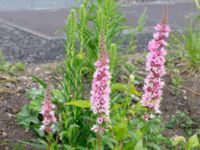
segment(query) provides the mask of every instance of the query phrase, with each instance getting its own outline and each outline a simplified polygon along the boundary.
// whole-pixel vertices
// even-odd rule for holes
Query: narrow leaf
[[[73,100],[67,103],[65,104],[69,106],[74,106],[84,108],[90,108],[90,100]]]

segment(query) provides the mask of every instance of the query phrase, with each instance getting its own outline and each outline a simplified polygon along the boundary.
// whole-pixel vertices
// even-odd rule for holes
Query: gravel
[[[7,60],[11,62],[14,62],[21,61],[27,64],[35,64],[46,63],[62,59],[64,55],[64,51],[63,40],[61,39],[46,39],[37,35],[32,34],[31,32],[27,32],[5,24],[4,23],[0,23],[0,49],[2,49]]]

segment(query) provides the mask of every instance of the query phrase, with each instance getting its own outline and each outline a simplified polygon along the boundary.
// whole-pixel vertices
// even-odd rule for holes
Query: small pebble
[[[7,135],[6,131],[5,133],[4,131],[2,134],[3,137],[6,137]]]
[[[184,95],[188,92],[186,90],[182,90],[182,91]]]
[[[40,67],[36,67],[35,70],[36,72],[41,70],[41,68]]]
[[[6,113],[9,118],[13,117],[14,115],[10,113]]]
[[[187,96],[183,96],[183,99],[186,100],[188,99]]]

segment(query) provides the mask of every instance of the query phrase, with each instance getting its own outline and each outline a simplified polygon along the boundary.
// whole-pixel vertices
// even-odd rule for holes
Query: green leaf
[[[32,79],[37,82],[44,88],[46,89],[47,87],[47,85],[44,81],[37,77],[32,75]]]
[[[24,128],[28,129],[30,128],[32,123],[37,124],[39,124],[39,121],[37,115],[38,117],[38,113],[36,112],[31,111],[28,107],[28,105],[25,105],[22,109],[22,111],[17,114],[17,123],[24,126]]]
[[[143,141],[141,140],[139,141],[138,141],[134,149],[135,150],[143,150],[144,149],[143,145]]]
[[[112,43],[111,46],[109,53],[110,63],[110,69],[113,74],[114,69],[116,68],[118,60],[117,62],[117,51],[116,44]]]
[[[192,136],[191,136],[188,141],[188,148],[189,150],[193,148],[198,146],[199,144],[199,140],[197,134],[196,134]]]
[[[113,84],[112,85],[112,91],[126,91],[127,89],[127,85],[120,83],[115,83]]]
[[[126,138],[128,134],[128,130],[127,123],[128,123],[127,119],[123,119],[119,121],[118,120],[117,124],[114,125],[113,128],[114,133],[117,141],[120,141]]]
[[[59,90],[57,89],[56,89],[52,90],[52,91],[54,98],[55,99],[60,102],[63,103],[64,103],[63,93]]]
[[[24,141],[20,140],[19,142],[23,144],[28,145],[35,148],[41,149],[45,149],[47,145],[48,144],[44,141],[42,141],[38,139],[34,140],[34,139],[31,141]]]
[[[116,145],[116,141],[114,139],[110,138],[110,136],[103,135],[102,138],[102,145],[109,145],[107,146],[111,149],[114,149],[114,142]]]
[[[32,88],[32,89],[27,90],[25,94],[29,99],[33,100],[37,98],[38,97],[43,97],[43,92],[45,91],[41,88],[37,89],[36,88]]]
[[[40,111],[42,102],[44,98],[44,90],[43,88],[35,89],[37,88],[33,88],[31,89],[26,91],[26,96],[30,99],[32,100],[28,106],[29,109],[33,111],[38,112]]]
[[[67,103],[65,104],[69,106],[74,106],[84,108],[90,108],[91,107],[90,102],[90,100],[73,100]]]
[[[131,106],[131,108],[127,111],[131,114],[134,115],[138,113],[140,113],[140,114],[145,112],[146,110],[147,112],[147,108],[143,106],[142,106],[140,102],[136,103],[136,104]]]
[[[139,141],[142,140],[142,139],[144,136],[141,130],[139,129],[138,128],[135,132],[136,139]]]
[[[41,109],[43,98],[41,97],[37,97],[36,99],[32,100],[28,106],[29,108],[30,109],[36,112],[39,112]]]
[[[197,9],[199,9],[200,11],[200,4],[198,0],[195,0],[195,2]]]
[[[130,93],[136,95],[137,96],[141,96],[141,93],[137,91],[134,85],[131,85],[130,88]]]
[[[149,148],[153,148],[155,150],[162,150],[159,145],[155,144],[156,143],[149,142],[148,144],[147,142],[147,145]]]
[[[70,150],[74,150],[76,149],[71,146],[66,144],[64,146],[65,149]]]
[[[112,105],[111,109],[112,111],[119,110],[121,108],[122,108],[123,105],[122,104],[118,104],[116,103]]]
[[[137,91],[134,85],[132,84],[129,86],[125,84],[119,83],[116,83],[112,84],[112,91],[127,91],[131,93],[132,94],[136,95],[137,96],[141,96],[141,93]]]

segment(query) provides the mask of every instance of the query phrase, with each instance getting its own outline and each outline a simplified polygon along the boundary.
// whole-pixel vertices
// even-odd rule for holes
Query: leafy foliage
[[[195,134],[193,135],[186,140],[184,137],[180,136],[176,136],[170,140],[172,140],[172,145],[173,145],[175,149],[184,149],[191,150],[198,149],[200,146],[199,139],[197,135],[198,134]]]
[[[128,47],[132,47],[133,51],[136,48],[135,35],[136,32],[141,32],[143,29],[146,17],[146,11],[144,11],[138,21],[138,25],[133,30],[129,27],[125,25],[126,21],[125,17],[121,13],[118,8],[118,6],[115,0],[105,0],[101,1],[99,0],[95,0],[91,1],[85,0],[83,4],[78,8],[75,9],[78,17],[77,17],[79,21],[76,21],[71,24],[73,24],[76,42],[80,44],[80,54],[87,57],[84,58],[84,64],[89,70],[90,75],[94,70],[93,63],[97,59],[98,55],[99,39],[100,32],[104,32],[106,39],[107,47],[110,59],[111,73],[117,67],[120,62],[117,60],[119,56],[119,51],[123,44],[126,43],[127,47],[122,49],[128,49]],[[127,30],[130,31],[128,35],[122,38],[122,33]],[[71,41],[66,41],[69,42]]]
[[[66,58],[62,66],[63,72],[63,77],[62,81],[58,81],[59,85],[51,89],[51,95],[52,103],[56,106],[55,113],[57,121],[55,128],[55,132],[50,134],[40,130],[43,118],[40,114],[42,102],[45,97],[44,94],[49,85],[41,79],[34,77],[33,78],[40,86],[27,91],[27,97],[31,100],[29,104],[23,107],[22,111],[17,116],[17,122],[27,129],[32,129],[37,133],[38,138],[27,141],[20,141],[21,143],[30,145],[40,149],[48,148],[54,150],[64,149],[75,150],[84,150],[97,149],[97,144],[99,149],[112,150],[149,150],[160,150],[166,147],[170,149],[177,148],[193,149],[199,146],[199,140],[197,134],[193,135],[186,141],[178,139],[170,139],[163,136],[164,125],[160,116],[156,116],[148,109],[140,104],[141,96],[140,90],[139,92],[135,86],[135,83],[144,78],[133,76],[135,68],[131,63],[122,66],[126,71],[125,78],[121,84],[118,79],[119,74],[116,71],[117,65],[124,60],[119,61],[119,53],[120,45],[124,42],[120,37],[121,33],[129,27],[124,25],[125,19],[117,9],[117,5],[115,0],[96,0],[92,1],[86,0],[79,8],[71,10],[67,20],[65,31],[66,35],[65,44]],[[111,121],[109,130],[103,134],[96,137],[91,128],[95,121],[90,109],[89,90],[90,83],[94,69],[93,64],[97,59],[99,51],[99,36],[102,31],[105,34],[107,47],[110,58],[110,70],[114,76],[110,104],[111,108],[110,117]],[[168,125],[168,128],[178,125],[184,128],[190,128],[193,123],[188,117],[180,113],[178,117],[174,118]],[[189,39],[183,36],[185,43],[185,47],[193,51],[185,51],[184,55],[193,60],[198,60],[198,56],[193,56],[193,53],[197,54],[196,50],[198,45],[196,35],[195,40],[187,42]],[[138,24],[131,36],[135,39],[134,33],[142,31],[145,20],[145,10],[139,19]],[[133,39],[130,43],[131,49],[136,49],[136,44]],[[178,86],[180,83],[179,79],[174,79],[174,86]],[[190,44],[195,41],[195,46]],[[126,40],[131,37],[128,36],[124,39]],[[102,139],[98,144],[98,138]],[[1,58],[1,62],[5,62]]]
[[[187,55],[185,55],[189,62],[190,67],[193,69],[198,71],[200,68],[199,69],[200,63],[200,48],[199,50],[200,42],[200,33],[199,29],[195,29],[194,27],[190,26],[189,28],[188,26],[187,34],[185,35],[183,35],[183,39],[185,48],[185,54]]]
[[[29,90],[27,90],[26,95],[32,101],[27,105],[25,105],[22,109],[22,111],[18,113],[17,118],[17,122],[22,125],[28,130],[31,129],[35,130],[37,133],[38,131],[40,135],[42,133],[39,130],[40,126],[40,122],[39,113],[41,109],[41,105],[44,98],[44,90],[45,88],[40,84],[41,85],[39,89],[33,88]],[[37,81],[39,81],[38,79]]]
[[[88,1],[86,0],[82,6],[80,8],[78,12],[80,17],[80,21],[78,22],[77,23],[77,29],[79,34],[80,40],[80,48],[82,53],[83,51],[86,56],[87,56],[85,61],[86,61],[87,66],[93,71],[93,64],[95,60],[96,60],[98,55],[99,39],[100,32],[103,30],[104,33],[106,38],[107,48],[110,50],[109,53],[111,64],[111,68],[115,69],[114,68],[116,64],[117,51],[116,47],[114,43],[118,45],[120,44],[118,39],[123,30],[127,28],[127,27],[123,25],[125,23],[125,19],[123,15],[121,15],[117,9],[116,1],[112,0],[98,1],[96,0],[92,1]]]
[[[171,119],[166,125],[167,128],[176,128],[176,127],[184,129],[188,135],[191,135],[192,133],[192,127],[194,124],[193,120],[186,114],[183,112],[178,111],[175,115],[173,115]]]
[[[73,100],[65,104],[68,105],[69,107],[69,105],[83,108],[90,108],[91,107],[90,104],[90,100]]]
[[[193,17],[187,22],[189,22],[185,31],[180,33],[177,33],[173,35],[173,38],[171,38],[170,47],[171,51],[170,52],[170,58],[168,57],[171,62],[172,60],[173,66],[181,68],[181,72],[189,72],[189,71],[193,73],[197,72],[198,73],[200,69],[199,67],[200,65],[200,48],[199,50],[200,42],[200,33],[199,26],[200,28],[199,20],[200,22],[199,18]],[[173,50],[176,49],[176,51]]]

